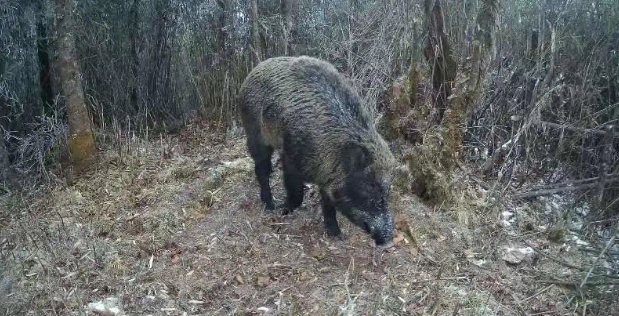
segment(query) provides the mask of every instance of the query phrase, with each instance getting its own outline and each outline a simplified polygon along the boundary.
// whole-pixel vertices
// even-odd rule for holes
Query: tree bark
[[[254,66],[258,64],[263,58],[260,40],[259,28],[258,13],[258,9],[257,0],[251,0],[250,7],[251,5],[250,12],[251,30],[252,40],[253,58]]]
[[[69,131],[69,149],[74,167],[78,173],[85,169],[94,159],[96,150],[91,125],[89,114],[85,104],[80,73],[80,69],[76,59],[75,48],[73,17],[74,4],[73,0],[55,0],[56,8],[56,28],[58,40],[58,54],[59,62],[58,67],[60,74],[60,81],[67,108]]]

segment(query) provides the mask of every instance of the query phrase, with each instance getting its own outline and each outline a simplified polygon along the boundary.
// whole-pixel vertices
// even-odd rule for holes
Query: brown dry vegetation
[[[205,126],[192,123],[177,136],[148,141],[134,138],[122,140],[124,151],[109,147],[100,151],[100,159],[91,171],[71,185],[58,183],[45,192],[3,199],[0,217],[0,310],[8,315],[26,314],[47,315],[88,313],[87,304],[112,297],[117,298],[124,313],[132,315],[182,315],[189,314],[232,315],[506,315],[557,315],[586,310],[606,314],[618,302],[615,297],[593,294],[586,285],[579,295],[567,286],[542,282],[549,279],[580,283],[578,267],[589,267],[596,257],[576,251],[575,241],[551,242],[547,229],[539,225],[534,211],[520,224],[508,230],[499,225],[500,213],[510,207],[484,207],[484,189],[470,189],[480,197],[477,209],[468,209],[466,220],[457,213],[426,206],[413,195],[396,192],[392,198],[393,209],[397,216],[396,247],[384,253],[376,253],[369,238],[345,220],[341,221],[347,240],[335,242],[325,236],[317,197],[312,188],[302,209],[287,217],[263,213],[253,175],[253,164],[246,154],[243,135],[229,135],[224,139]],[[501,259],[499,248],[504,245],[522,246],[526,242],[542,253],[518,265],[510,265]],[[284,197],[277,171],[274,177],[276,199]],[[470,181],[464,173],[459,181]]]

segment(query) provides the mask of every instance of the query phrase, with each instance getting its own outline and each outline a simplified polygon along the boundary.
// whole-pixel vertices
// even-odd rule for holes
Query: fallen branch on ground
[[[524,239],[521,239],[522,242],[531,248],[537,253],[542,256],[566,267],[584,272],[588,272],[588,269],[569,263],[559,258],[556,258],[543,252]],[[611,275],[606,275],[595,273],[591,273],[591,275],[602,278],[617,279],[619,279],[619,276]]]
[[[536,197],[570,191],[584,189],[588,189],[596,187],[598,184],[596,181],[600,180],[600,177],[595,177],[586,179],[574,180],[561,183],[548,185],[524,192],[518,193],[513,196],[516,198],[529,198]],[[605,183],[619,181],[619,174],[607,174],[605,179]]]
[[[547,284],[551,284],[570,287],[574,288],[578,288],[579,287],[578,282],[580,281],[575,281],[553,280],[540,280],[539,283]],[[589,282],[585,284],[583,284],[583,286],[585,285],[591,287],[597,286],[614,285],[619,285],[619,282],[605,281],[599,281],[595,282]]]
[[[607,131],[596,129],[583,128],[575,127],[563,124],[559,124],[545,121],[540,121],[539,123],[542,127],[543,128],[549,127],[554,128],[567,130],[575,132],[589,133],[593,134],[602,135],[606,135]]]

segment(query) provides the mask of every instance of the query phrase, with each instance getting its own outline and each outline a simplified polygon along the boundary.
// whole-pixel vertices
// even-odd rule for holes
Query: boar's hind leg
[[[284,152],[282,155],[282,162],[284,182],[285,189],[287,194],[286,203],[283,210],[283,214],[286,215],[290,213],[301,205],[303,201],[304,193],[304,184],[301,176],[299,172],[294,165],[294,163]]]
[[[324,221],[325,228],[328,236],[343,239],[343,235],[339,227],[336,217],[336,209],[333,203],[324,190],[320,190],[322,211],[323,211]]]
[[[254,171],[260,187],[260,193],[261,199],[267,210],[274,210],[275,207],[269,181],[269,178],[273,170],[272,171],[271,157],[274,150],[273,147],[262,144],[259,140],[251,139],[255,137],[248,136],[248,146],[250,154],[254,160],[255,166]]]

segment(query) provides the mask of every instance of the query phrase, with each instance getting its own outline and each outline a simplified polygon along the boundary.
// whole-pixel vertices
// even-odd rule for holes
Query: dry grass
[[[247,158],[243,137],[233,137],[225,142],[219,141],[203,128],[191,125],[177,137],[149,142],[140,141],[120,160],[116,149],[103,149],[101,160],[91,172],[70,186],[59,185],[32,197],[6,197],[0,215],[0,296],[0,310],[8,314],[84,314],[89,303],[111,297],[117,298],[125,313],[133,315],[169,315],[198,314],[223,315],[498,315],[515,315],[541,312],[566,313],[566,289],[537,282],[540,274],[559,275],[570,270],[543,256],[534,263],[509,266],[496,256],[499,246],[522,237],[509,236],[499,227],[496,213],[488,213],[464,224],[448,213],[432,210],[410,195],[397,193],[392,198],[397,218],[398,235],[395,248],[375,258],[370,239],[345,220],[341,221],[347,240],[336,242],[326,238],[315,190],[309,190],[303,209],[287,217],[263,213],[253,175],[253,163]],[[541,234],[530,234],[524,237],[549,253],[558,253],[562,247],[543,240]],[[284,197],[278,173],[274,178],[276,199]],[[577,253],[570,253],[570,261],[582,265],[584,259]]]

